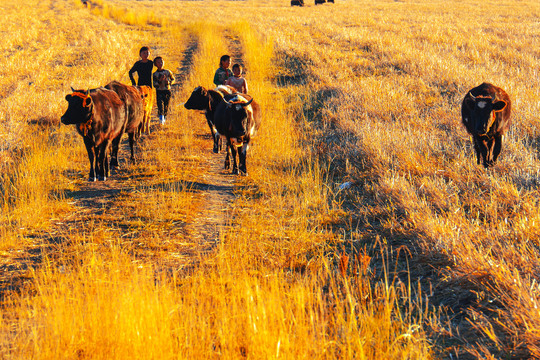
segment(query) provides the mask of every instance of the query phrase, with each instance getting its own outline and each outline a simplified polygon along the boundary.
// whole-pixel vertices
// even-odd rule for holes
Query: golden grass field
[[[318,6],[292,7],[286,0],[208,1],[93,0],[87,9],[77,0],[4,0],[0,3],[2,36],[0,66],[0,357],[19,359],[279,359],[540,359],[540,158],[540,83],[540,3],[536,1],[386,1],[342,0]],[[167,125],[154,131],[138,141],[135,164],[130,163],[127,148],[120,148],[121,168],[105,182],[87,183],[88,161],[82,140],[73,127],[60,124],[71,88],[95,88],[116,79],[129,84],[128,72],[143,45],[151,46],[151,58],[160,54],[177,77]],[[210,86],[220,56],[227,53],[244,64],[250,93],[263,108],[263,124],[248,156],[249,177],[234,177],[216,169],[224,156],[212,154],[205,117],[182,106],[197,85]],[[496,167],[487,170],[477,165],[471,140],[461,124],[460,103],[469,89],[485,81],[504,88],[513,102],[513,124],[503,141],[503,149]],[[205,182],[217,178],[231,184],[231,196],[217,204]],[[221,217],[209,217],[210,204],[222,205]],[[220,234],[217,242],[206,238],[204,230]],[[354,186],[340,191],[340,184],[350,181]]]

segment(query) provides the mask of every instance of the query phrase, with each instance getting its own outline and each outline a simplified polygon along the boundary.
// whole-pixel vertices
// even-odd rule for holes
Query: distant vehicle
[[[304,6],[304,1],[302,0],[291,0],[291,6]]]

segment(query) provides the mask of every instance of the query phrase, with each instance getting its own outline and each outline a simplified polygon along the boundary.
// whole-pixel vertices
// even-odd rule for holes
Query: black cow
[[[494,165],[501,151],[502,145],[502,138],[511,125],[511,101],[508,95],[503,89],[488,83],[482,83],[482,84],[470,90],[466,95],[462,103],[462,122],[468,133],[472,135],[477,158],[477,164],[480,164],[481,157],[485,168],[487,168]]]
[[[195,88],[187,101],[184,105],[186,109],[205,111],[205,115],[214,142],[213,153],[219,153],[221,147],[220,138],[214,125],[214,114],[218,106],[223,100],[223,94],[215,90],[208,90],[201,86]]]
[[[134,146],[135,140],[137,140],[140,134],[145,114],[145,105],[143,100],[143,96],[139,90],[133,86],[126,85],[116,81],[112,81],[104,87],[116,92],[125,105],[126,117],[126,123],[124,132],[128,134],[131,153],[131,160],[134,161]],[[113,153],[118,151],[119,141],[117,142],[113,141]],[[118,166],[117,159],[111,157],[111,166]]]
[[[75,124],[78,132],[83,138],[87,151],[90,163],[89,181],[95,181],[96,177],[96,173],[99,180],[105,180],[109,173],[108,154],[111,142],[117,141],[119,142],[123,134],[126,121],[126,114],[125,105],[115,92],[104,88],[89,90],[73,90],[72,94],[66,95],[65,99],[68,101],[68,108],[65,113],[61,118],[61,122],[66,125]],[[117,155],[113,150],[112,158],[116,159]]]
[[[247,175],[246,158],[251,138],[254,136],[260,125],[260,121],[261,111],[260,107],[252,98],[248,101],[249,96],[242,94],[234,94],[230,95],[226,95],[218,105],[214,115],[214,124],[219,134],[226,138],[227,154],[225,162],[225,167],[227,170],[230,166],[229,159],[231,155],[233,164],[232,171],[233,174],[238,174],[239,170],[241,174]],[[237,151],[238,153],[238,164],[237,161]],[[241,149],[236,148],[241,147]]]

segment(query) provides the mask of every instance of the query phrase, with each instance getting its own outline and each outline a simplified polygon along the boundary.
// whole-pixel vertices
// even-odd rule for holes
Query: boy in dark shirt
[[[154,65],[152,61],[148,59],[150,52],[149,47],[145,46],[140,49],[139,55],[140,53],[141,60],[137,61],[129,71],[129,75],[132,85],[140,85],[138,86],[146,85],[152,87],[152,70]],[[136,83],[133,75],[136,71],[138,76],[138,80]]]

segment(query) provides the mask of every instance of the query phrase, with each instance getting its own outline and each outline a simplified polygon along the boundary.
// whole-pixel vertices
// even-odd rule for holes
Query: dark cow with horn
[[[133,86],[126,85],[116,81],[112,81],[104,87],[115,92],[116,92],[125,105],[126,117],[126,124],[124,132],[128,134],[131,153],[131,161],[135,161],[134,154],[134,145],[140,134],[145,114],[145,105],[143,100],[143,96],[139,90]],[[113,142],[113,153],[118,151],[119,142]],[[118,166],[117,159],[113,158],[111,160],[111,166]]]
[[[209,89],[208,90],[201,86],[195,88],[187,101],[184,105],[186,109],[205,111],[204,112],[214,142],[213,151],[215,153],[219,153],[221,145],[220,142],[220,137],[216,130],[214,123],[214,115],[217,108],[220,103],[223,102],[223,94],[218,91]]]
[[[233,167],[232,168],[232,174],[238,174],[247,175],[246,157],[251,139],[254,136],[260,125],[261,110],[259,105],[248,95],[238,93],[224,96],[223,101],[219,103],[214,115],[214,124],[219,134],[226,138],[227,154],[225,164],[227,170],[230,166],[230,162],[229,158],[232,156]],[[238,154],[238,164],[237,161],[237,152]]]
[[[126,114],[125,105],[115,92],[104,88],[89,90],[71,90],[74,92],[65,96],[68,103],[68,108],[65,113],[61,118],[61,122],[66,125],[75,124],[78,132],[83,138],[87,151],[90,163],[89,181],[95,181],[96,177],[96,172],[98,180],[105,180],[109,174],[108,153],[112,142],[119,142],[123,134],[126,121]],[[112,159],[116,159],[117,155],[113,150]]]
[[[462,121],[468,133],[472,135],[477,158],[477,164],[480,164],[481,158],[484,166],[487,168],[494,165],[501,151],[502,145],[502,138],[509,128],[511,124],[511,101],[508,95],[503,89],[488,83],[482,83],[482,84],[470,90],[466,95],[463,101],[461,110],[462,114]]]

